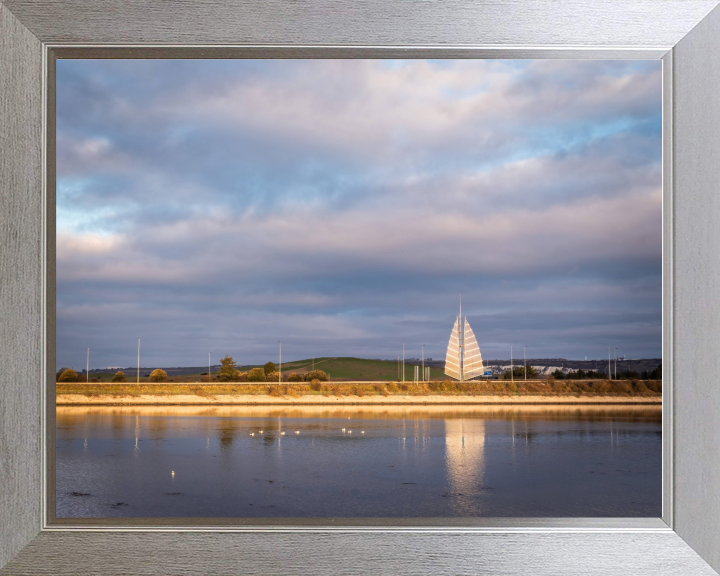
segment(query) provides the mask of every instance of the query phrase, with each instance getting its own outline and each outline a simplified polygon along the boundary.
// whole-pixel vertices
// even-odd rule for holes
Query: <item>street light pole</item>
[[[87,350],[87,362],[86,369],[87,383],[89,383],[89,347]]]
[[[615,349],[615,378],[617,381],[617,346]]]
[[[403,384],[405,380],[404,361],[405,363],[405,344],[403,344],[402,364],[402,380]]]
[[[281,373],[282,375],[281,368],[281,364],[282,366],[281,359],[281,341],[279,341],[279,379],[278,383],[280,384],[282,380],[282,378]]]
[[[424,343],[422,346],[422,380],[424,383],[425,379],[425,375],[424,358]]]
[[[511,381],[514,382],[513,367],[513,354],[512,349],[513,351],[513,346],[511,343]]]
[[[527,373],[526,354],[526,350],[527,346],[524,346],[524,362],[525,376],[525,380],[527,380]]]
[[[209,365],[208,372],[208,382],[211,382],[211,353],[209,353],[208,356],[208,363],[209,361],[208,367]]]
[[[138,349],[137,368],[137,383],[139,386],[139,382],[140,354],[140,339],[138,339]]]

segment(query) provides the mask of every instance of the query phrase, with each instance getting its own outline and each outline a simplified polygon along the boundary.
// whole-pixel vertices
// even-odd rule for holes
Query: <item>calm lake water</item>
[[[661,411],[659,407],[527,407],[344,407],[257,407],[57,407],[57,517],[564,517],[661,516]]]

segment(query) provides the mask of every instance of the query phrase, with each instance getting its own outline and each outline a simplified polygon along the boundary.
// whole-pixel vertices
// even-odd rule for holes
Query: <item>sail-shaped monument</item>
[[[451,333],[447,350],[445,365],[445,374],[461,381],[472,379],[483,374],[483,366],[481,353],[474,334],[466,317],[462,316],[461,303],[460,305],[460,313],[457,317]]]

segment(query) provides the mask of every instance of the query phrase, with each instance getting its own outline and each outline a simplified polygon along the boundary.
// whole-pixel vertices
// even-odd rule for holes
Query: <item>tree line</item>
[[[217,382],[277,382],[281,381],[296,382],[319,382],[328,381],[328,375],[323,370],[313,370],[303,374],[293,372],[285,378],[281,378],[275,363],[269,361],[262,367],[257,367],[245,372],[241,371],[232,357],[226,355],[221,361],[221,367],[215,375],[207,374],[203,376],[202,381],[212,381],[212,375]],[[56,382],[78,382],[80,377],[74,369],[62,368],[56,373]],[[161,369],[154,369],[149,376],[150,382],[164,382],[168,380],[167,373]],[[117,371],[113,377],[111,382],[126,382],[127,379],[123,371]]]

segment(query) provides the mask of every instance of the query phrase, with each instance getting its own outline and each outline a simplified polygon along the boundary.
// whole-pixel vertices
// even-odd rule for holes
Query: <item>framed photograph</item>
[[[713,96],[720,87],[720,10],[715,2],[577,4],[471,3],[451,8],[434,4],[309,5],[111,3],[45,3],[0,1],[0,184],[0,308],[2,312],[1,442],[0,561],[3,573],[492,573],[713,574],[720,569],[719,422],[717,307],[720,267],[715,261],[720,106]],[[625,313],[612,327],[625,349],[597,353],[603,322],[565,323],[547,295],[522,308],[524,269],[549,267],[541,254],[549,253],[566,268],[534,283],[588,315],[610,299]],[[508,260],[524,257],[497,288],[485,281],[439,331],[437,297],[462,283],[463,240],[472,245],[492,238],[495,256],[478,262],[484,270],[508,270]],[[528,356],[522,342],[504,352],[509,329],[527,340],[510,312],[495,325],[488,309],[504,306],[530,315],[547,308],[541,352]],[[149,280],[155,269],[170,275],[203,273],[204,251],[228,263],[228,286],[217,282],[171,292]],[[197,362],[177,327],[210,322],[223,342],[231,332],[245,359],[200,339],[214,354]],[[533,423],[538,407],[504,409],[476,406],[484,396],[491,403],[614,401],[621,394],[625,407],[557,409]],[[331,351],[295,324],[331,301],[343,324],[330,326]],[[144,414],[141,407],[87,407],[121,393],[131,373],[137,387],[125,404],[158,403],[161,395],[192,406]],[[228,290],[270,261],[233,304],[249,326],[245,339],[223,324]],[[359,289],[362,273],[391,285],[412,277],[422,288],[394,299]],[[516,209],[534,175],[534,201],[558,213],[543,212],[545,232],[533,242],[529,233],[538,221]],[[246,394],[262,394],[270,408],[212,407]],[[123,350],[130,331],[143,333],[148,363]],[[254,261],[234,261],[229,245],[255,245]],[[388,354],[390,329],[413,344]],[[404,241],[417,230],[424,234],[417,256]],[[277,364],[264,342],[279,333]],[[117,229],[131,230],[137,244],[118,241]],[[122,297],[107,292],[108,282],[122,282]],[[173,325],[162,308],[184,311]],[[453,190],[454,211],[437,189]],[[473,202],[480,188],[500,190]],[[426,311],[406,323],[413,305]],[[541,484],[517,474],[534,470]],[[87,344],[86,365],[74,359]],[[249,114],[232,115],[238,101]],[[482,222],[482,238],[469,222]]]

